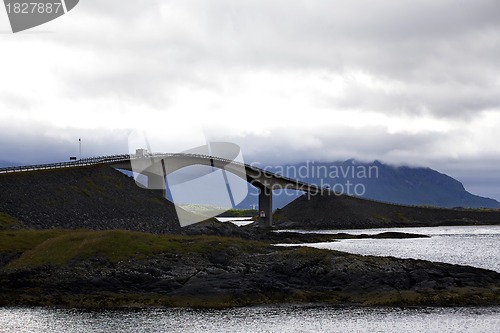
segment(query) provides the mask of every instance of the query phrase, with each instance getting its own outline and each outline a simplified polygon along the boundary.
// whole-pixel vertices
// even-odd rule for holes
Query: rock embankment
[[[58,305],[100,307],[131,306],[173,306],[218,307],[276,303],[298,303],[321,302],[332,304],[395,305],[500,305],[500,273],[469,267],[415,260],[352,255],[341,252],[300,247],[277,247],[261,242],[218,236],[190,236],[154,235],[121,231],[58,231],[51,234],[46,231],[40,234],[9,232],[0,248],[0,305]],[[16,237],[24,239],[22,243],[15,241]]]
[[[38,229],[50,229],[54,228],[75,229],[83,228],[99,230],[110,229],[122,229],[158,233],[171,232],[180,229],[176,213],[173,204],[162,198],[158,193],[140,188],[135,183],[133,179],[112,168],[105,166],[86,167],[7,174],[0,174],[0,213],[6,214],[21,223],[24,227]]]
[[[309,197],[304,195],[276,212],[275,224],[279,227],[288,228],[325,228],[333,229],[403,227],[435,226],[444,225],[473,225],[500,224],[500,211],[495,210],[463,209],[451,209],[397,205],[389,204],[343,195],[320,195]]]
[[[174,206],[156,193],[137,187],[133,180],[113,169],[101,166],[71,169],[0,175],[0,229],[9,229],[0,231],[0,305],[59,305],[101,307],[158,305],[214,307],[272,303],[323,302],[333,304],[398,305],[500,305],[500,273],[476,268],[415,260],[362,256],[327,250],[272,246],[277,242],[327,241],[336,238],[351,237],[344,235],[310,235],[287,233],[269,233],[250,226],[243,228],[211,221],[180,229]],[[385,205],[359,199],[340,197],[323,198],[316,197],[309,201],[300,199],[277,214],[277,225],[314,228],[385,226],[448,223],[492,223],[499,216],[489,212],[448,211]],[[402,234],[382,234],[377,237],[408,237]],[[107,229],[127,229],[132,231]]]

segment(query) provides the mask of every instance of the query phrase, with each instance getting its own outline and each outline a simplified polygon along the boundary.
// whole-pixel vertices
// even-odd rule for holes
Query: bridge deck
[[[330,191],[328,188],[323,188],[313,184],[310,184],[294,179],[266,170],[257,167],[250,164],[242,163],[221,158],[215,156],[211,156],[194,154],[170,153],[156,153],[146,157],[141,157],[130,154],[125,154],[87,158],[75,161],[21,166],[8,167],[0,168],[0,174],[23,172],[29,172],[54,169],[60,169],[99,165],[110,165],[118,163],[124,163],[139,159],[150,158],[154,159],[182,157],[190,157],[200,159],[220,161],[225,163],[244,166],[248,170],[261,174],[270,179],[278,179],[294,185],[298,189],[308,192]]]
[[[204,165],[226,170],[242,178],[246,181],[259,188],[259,209],[260,213],[259,226],[267,228],[272,227],[272,191],[276,189],[291,189],[304,191],[314,195],[320,193],[335,194],[330,189],[307,183],[265,170],[252,165],[238,162],[214,156],[177,153],[179,154],[152,154],[146,157],[133,155],[117,155],[88,158],[75,161],[46,164],[0,168],[0,174],[27,172],[34,172],[43,170],[76,168],[88,166],[103,165],[134,171],[132,163],[145,166],[139,170],[148,177],[148,188],[156,189],[158,183],[164,190],[168,189],[164,178],[170,173],[191,165]],[[166,171],[164,162],[169,160],[177,162],[172,165],[170,170]],[[186,222],[187,225],[196,222]],[[161,166],[161,171],[156,170]]]

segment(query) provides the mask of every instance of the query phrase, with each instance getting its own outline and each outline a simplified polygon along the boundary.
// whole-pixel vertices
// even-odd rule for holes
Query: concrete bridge
[[[108,165],[115,168],[137,172],[137,170],[148,179],[146,187],[153,190],[161,189],[164,195],[167,188],[166,176],[176,171],[189,166],[200,165],[221,169],[236,175],[259,189],[258,207],[260,214],[259,227],[268,228],[272,227],[272,191],[280,189],[297,190],[303,191],[313,195],[330,191],[329,189],[306,183],[277,174],[257,167],[250,164],[241,163],[228,159],[209,155],[186,153],[154,153],[146,156],[134,154],[117,155],[88,158],[76,161],[37,165],[0,168],[0,173],[31,172],[42,170],[72,168],[85,166],[100,165]]]

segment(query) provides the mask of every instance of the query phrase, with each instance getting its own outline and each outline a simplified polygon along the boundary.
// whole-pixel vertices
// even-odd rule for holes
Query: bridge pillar
[[[162,196],[164,199],[166,196],[166,180],[164,176],[151,173],[147,174],[148,180],[148,188],[151,190],[157,190]]]
[[[259,224],[259,228],[272,228],[272,191],[269,189],[264,187],[259,189]]]

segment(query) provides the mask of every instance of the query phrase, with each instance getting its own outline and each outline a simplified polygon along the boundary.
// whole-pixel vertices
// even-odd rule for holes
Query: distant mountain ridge
[[[427,167],[393,166],[376,161],[371,163],[361,162],[351,159],[343,162],[323,163],[316,163],[309,165],[302,163],[294,166],[298,171],[302,167],[306,166],[312,176],[304,177],[299,173],[299,179],[320,185],[327,183],[329,187],[349,195],[355,195],[361,197],[385,202],[409,205],[447,207],[484,208],[500,208],[500,203],[496,200],[475,195],[467,191],[461,182],[447,175]],[[324,170],[328,170],[336,178],[324,177]],[[323,169],[323,174],[317,174]],[[314,175],[313,170],[317,172]]]
[[[12,162],[8,161],[0,160],[0,168],[7,167],[16,166],[20,165],[19,164]]]
[[[472,194],[466,190],[461,182],[447,175],[430,168],[403,166],[393,166],[377,161],[368,163],[350,159],[345,161],[329,162],[307,162],[278,166],[267,169],[292,178],[324,187],[328,187],[342,193],[379,201],[407,205],[430,206],[450,208],[456,207],[473,208],[500,208],[500,202],[493,199]],[[273,196],[273,209],[281,208],[300,196],[300,192],[292,191],[283,191]],[[255,209],[257,206],[258,190],[249,185],[249,194],[242,203],[238,204],[236,208],[245,209]],[[15,166],[17,163],[0,160],[0,167]]]
[[[351,160],[331,162],[305,162],[297,164],[279,166],[269,169],[285,176],[332,189],[341,193],[384,202],[407,205],[430,206],[451,208],[455,207],[474,208],[500,208],[500,203],[493,199],[472,194],[466,190],[461,182],[447,175],[430,168],[403,166],[394,166],[375,161],[370,163]],[[281,208],[299,196],[290,192],[274,195],[273,208]],[[255,202],[256,193],[246,199],[239,207],[247,208]]]

